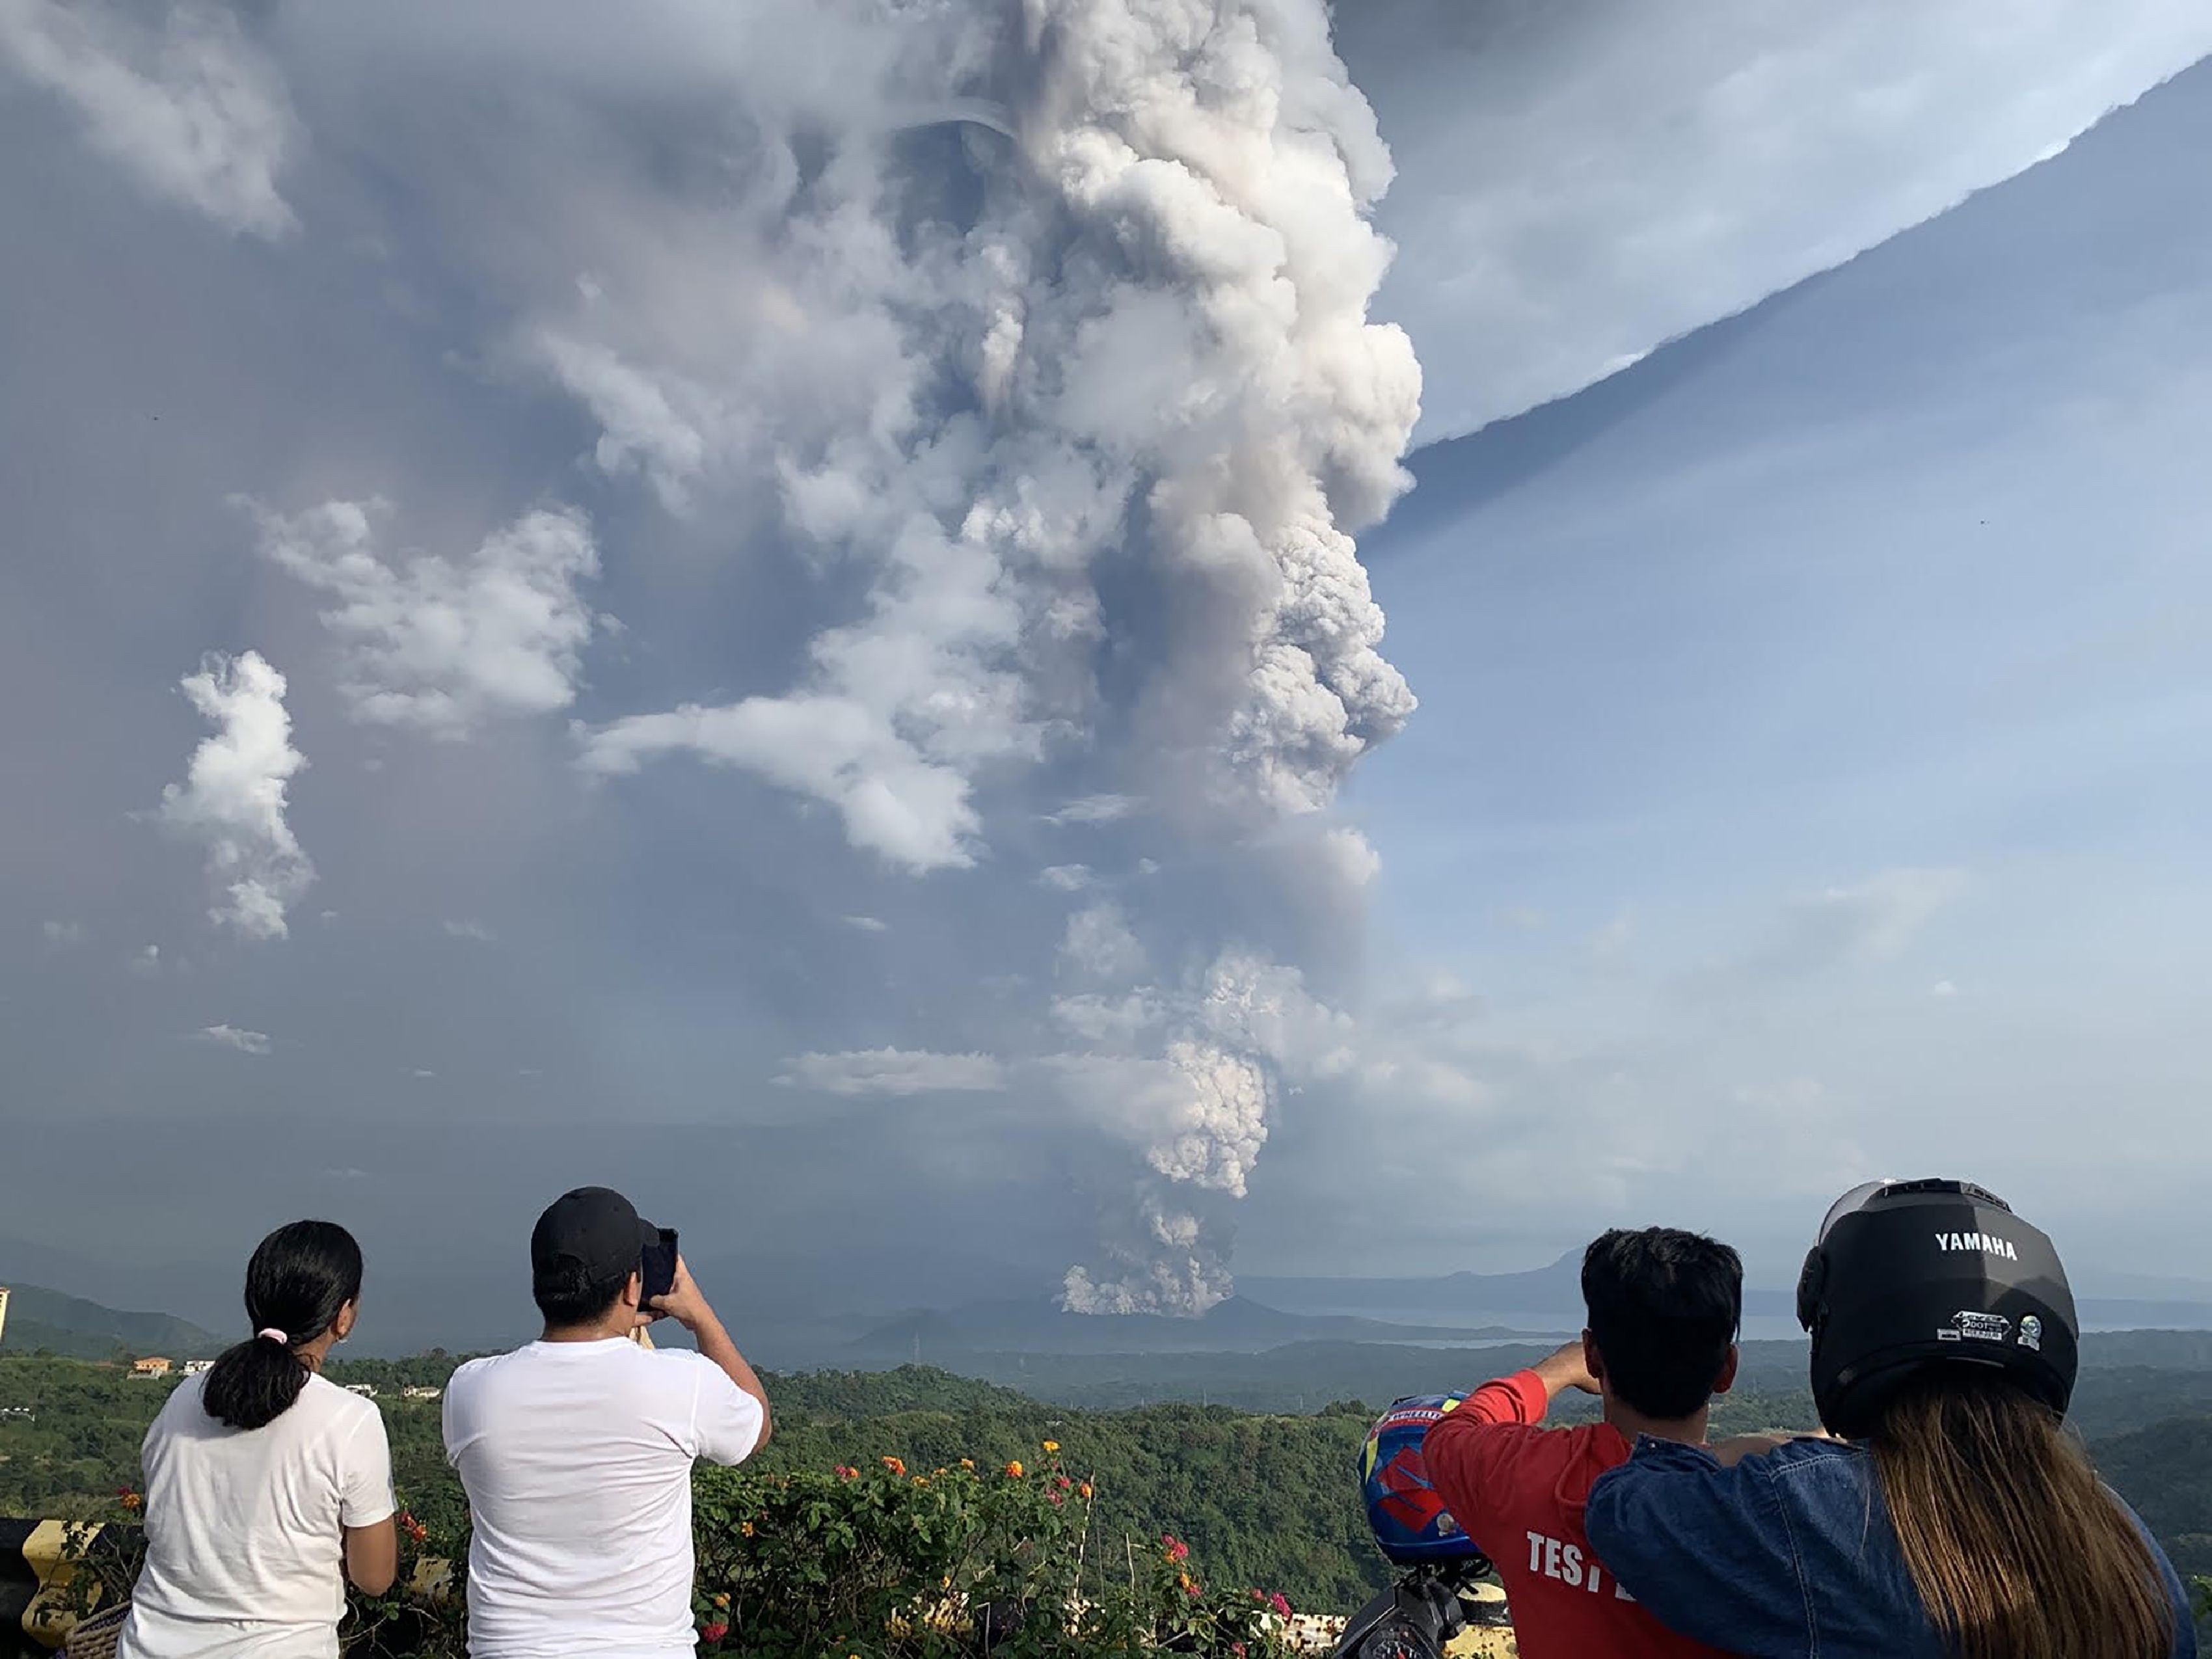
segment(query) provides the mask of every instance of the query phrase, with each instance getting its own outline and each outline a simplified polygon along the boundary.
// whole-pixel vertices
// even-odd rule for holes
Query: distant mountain
[[[917,1346],[923,1359],[957,1353],[1105,1354],[1253,1353],[1301,1341],[1415,1342],[1507,1339],[1528,1334],[1496,1327],[1475,1328],[1452,1325],[1402,1325],[1358,1316],[1289,1313],[1243,1297],[1232,1297],[1196,1319],[1141,1314],[1104,1317],[1065,1312],[1049,1300],[1025,1299],[980,1303],[947,1310],[919,1310],[876,1326],[849,1345],[854,1358],[914,1358]]]
[[[123,1311],[34,1285],[13,1284],[6,1326],[0,1336],[0,1353],[27,1353],[43,1348],[59,1355],[90,1358],[156,1354],[179,1359],[215,1356],[237,1339],[221,1337],[186,1321],[162,1313]]]
[[[1274,1278],[1240,1276],[1242,1288],[1271,1304],[1310,1313],[1361,1307],[1403,1317],[1422,1312],[1439,1317],[1527,1316],[1544,1322],[1581,1321],[1580,1253],[1574,1251],[1543,1268],[1498,1275],[1462,1272],[1428,1278]],[[2111,1330],[2212,1330],[2212,1282],[2109,1274],[2084,1276],[2090,1293],[2078,1293],[2077,1305],[2084,1326]],[[1747,1317],[1795,1319],[1794,1289],[1747,1287],[1743,1308]]]
[[[1524,1312],[1550,1316],[1581,1308],[1579,1251],[1565,1255],[1547,1267],[1493,1275],[1465,1271],[1422,1278],[1273,1278],[1240,1275],[1239,1283],[1249,1294],[1270,1303],[1292,1308],[1331,1308],[1356,1305],[1393,1310],[1433,1309],[1439,1316],[1456,1312],[1492,1314]]]

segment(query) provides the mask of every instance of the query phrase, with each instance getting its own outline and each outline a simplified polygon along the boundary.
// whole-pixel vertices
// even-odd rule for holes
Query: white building
[[[346,1391],[366,1398],[374,1399],[377,1397],[377,1390],[374,1385],[364,1382],[343,1385]]]
[[[182,1374],[187,1377],[199,1375],[210,1370],[214,1361],[204,1358],[185,1360],[182,1367]]]
[[[402,1398],[410,1401],[436,1401],[441,1398],[442,1389],[436,1386],[409,1385],[402,1389]]]

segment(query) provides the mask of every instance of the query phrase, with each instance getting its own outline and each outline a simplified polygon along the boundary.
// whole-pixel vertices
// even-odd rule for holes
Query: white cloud
[[[1355,890],[1366,887],[1380,872],[1382,861],[1378,853],[1360,830],[1340,825],[1328,830],[1320,837],[1320,845],[1328,866],[1345,888]]]
[[[1095,878],[1090,866],[1081,864],[1048,866],[1039,871],[1036,879],[1040,884],[1059,891],[1071,893],[1082,890],[1094,884]]]
[[[712,763],[750,770],[779,785],[823,799],[838,809],[851,843],[913,872],[969,866],[975,860],[969,840],[980,826],[967,779],[957,769],[922,759],[880,713],[854,699],[827,697],[759,698],[716,708],[686,705],[665,713],[633,716],[584,735],[580,763],[600,776],[635,773],[648,758],[685,752]]]
[[[857,930],[872,933],[881,933],[888,931],[888,924],[875,916],[862,915],[848,915],[842,918],[845,924]]]
[[[49,921],[41,923],[42,936],[51,944],[75,946],[85,943],[89,936],[88,930],[78,921]]]
[[[0,64],[68,102],[90,143],[151,193],[198,210],[232,231],[275,238],[295,222],[275,182],[298,140],[297,127],[281,76],[267,57],[244,36],[232,11],[214,4],[176,3],[159,8],[160,27],[141,20],[150,9],[127,9],[97,0],[0,0]]]
[[[264,1056],[272,1052],[272,1039],[265,1034],[223,1024],[203,1027],[195,1035],[198,1040],[228,1048],[250,1055]]]
[[[1101,902],[1073,913],[1068,919],[1060,949],[1060,960],[1063,969],[1098,980],[1130,980],[1144,973],[1149,962],[1143,946],[1132,931],[1121,908],[1111,902]]]
[[[246,502],[256,515],[263,552],[280,567],[338,602],[321,617],[347,653],[343,691],[356,716],[364,721],[417,728],[447,738],[464,736],[490,717],[556,713],[572,703],[595,619],[578,586],[599,574],[599,557],[587,520],[571,508],[533,510],[491,534],[463,559],[415,552],[395,560],[377,550],[377,525],[391,509],[373,501],[332,501],[289,518]]]
[[[779,1084],[846,1096],[876,1095],[903,1096],[938,1092],[994,1092],[1007,1087],[1007,1069],[996,1057],[981,1053],[950,1054],[886,1048],[868,1050],[803,1054],[786,1061],[789,1070],[775,1079]]]
[[[448,937],[486,943],[494,942],[496,935],[490,929],[480,922],[470,920],[456,920],[447,919],[441,923],[442,930]]]
[[[1942,979],[1936,981],[1930,988],[1930,995],[1940,1000],[1948,1000],[1958,995],[1958,988],[1955,983],[1948,979]]]
[[[1380,113],[1401,176],[1380,216],[1401,250],[1377,307],[1411,331],[1425,370],[1422,439],[1446,437],[1577,390],[1668,340],[1841,261],[2050,155],[2105,114],[2212,51],[2212,10],[2186,0],[2035,0],[1995,9],[1978,0],[1870,0],[1826,8],[1729,0],[1500,8],[1448,0],[1363,0],[1337,10],[1343,49]]]
[[[1093,794],[1072,800],[1048,817],[1048,821],[1059,824],[1077,823],[1091,824],[1117,821],[1130,817],[1141,809],[1142,804],[1134,798],[1125,794],[1107,793]]]
[[[1117,995],[1083,993],[1055,998],[1050,1010],[1055,1021],[1072,1034],[1092,1044],[1126,1048],[1133,1045],[1160,1024],[1168,1011],[1164,1000],[1155,991],[1138,990]]]
[[[161,953],[158,945],[149,943],[128,960],[125,965],[131,972],[142,977],[157,975],[161,970]]]
[[[264,939],[286,936],[285,910],[313,881],[313,869],[285,818],[288,783],[307,761],[290,742],[290,720],[284,708],[285,678],[251,649],[235,659],[215,653],[180,684],[191,702],[217,729],[193,751],[185,784],[165,786],[158,816],[166,825],[199,842],[206,850],[208,872],[224,896],[210,917],[250,939]]]

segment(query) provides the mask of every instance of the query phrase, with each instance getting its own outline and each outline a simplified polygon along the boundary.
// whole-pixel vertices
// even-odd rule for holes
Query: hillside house
[[[132,1377],[153,1380],[168,1377],[173,1368],[173,1363],[168,1357],[151,1356],[137,1359],[133,1362],[131,1374]]]
[[[368,1399],[375,1399],[377,1395],[377,1389],[374,1384],[364,1382],[343,1385],[347,1392]]]
[[[181,1373],[187,1377],[203,1374],[210,1369],[214,1362],[210,1359],[199,1358],[185,1361]]]
[[[402,1398],[410,1401],[428,1401],[440,1400],[443,1390],[437,1386],[408,1385],[402,1389]]]

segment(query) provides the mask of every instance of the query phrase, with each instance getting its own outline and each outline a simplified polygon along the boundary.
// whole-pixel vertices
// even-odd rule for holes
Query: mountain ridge
[[[212,1357],[231,1345],[231,1341],[178,1316],[161,1312],[124,1310],[33,1284],[9,1283],[10,1300],[6,1327],[0,1334],[0,1352],[27,1353],[43,1349],[63,1357],[92,1358],[158,1354],[177,1359]]]

